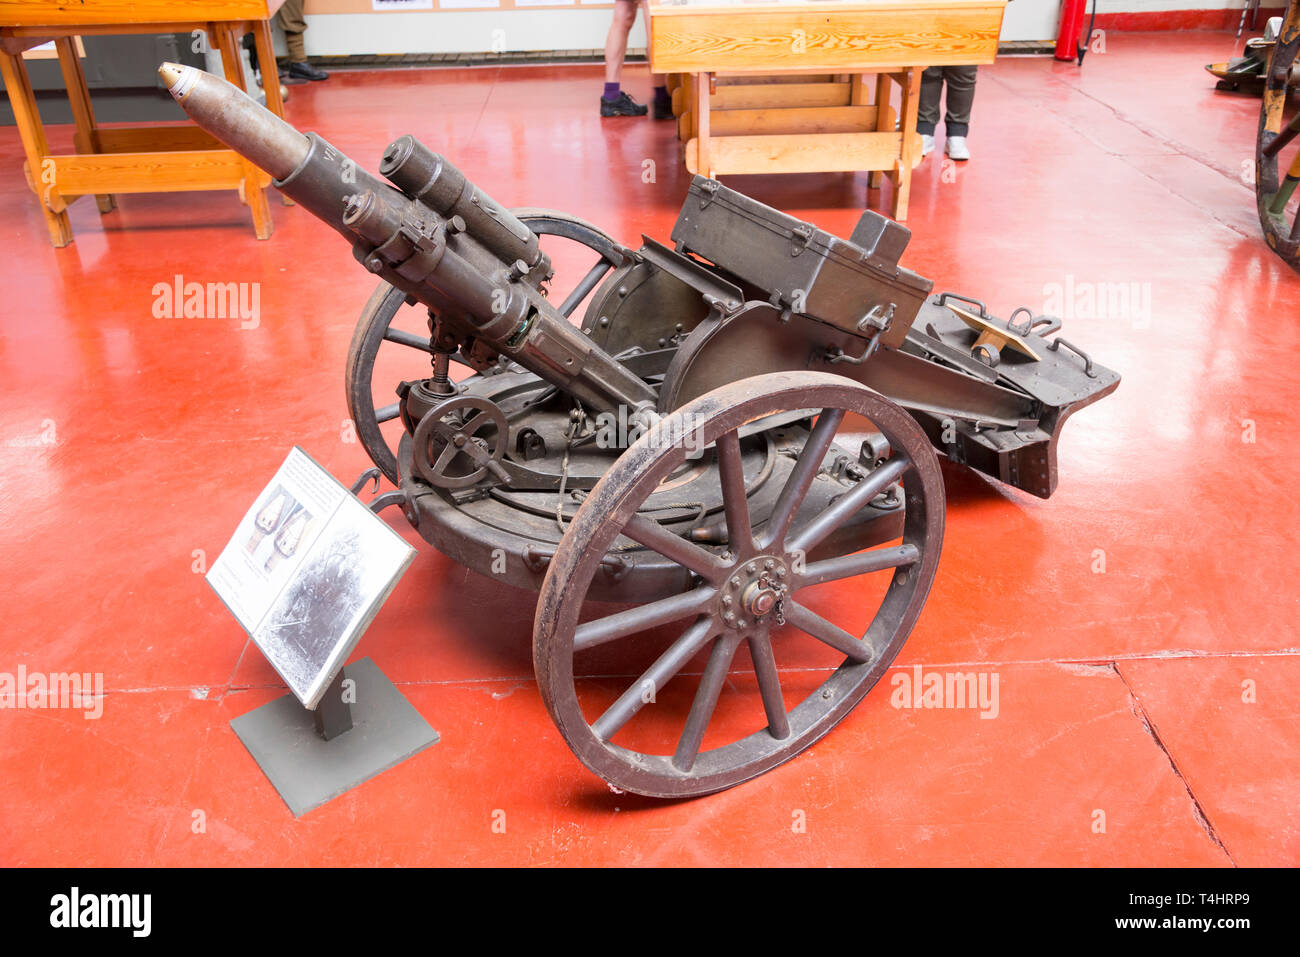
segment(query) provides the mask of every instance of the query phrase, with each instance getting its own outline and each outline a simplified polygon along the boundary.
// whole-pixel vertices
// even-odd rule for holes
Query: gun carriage
[[[802,752],[848,714],[889,667],[921,613],[938,565],[944,526],[944,488],[936,452],[1036,496],[1049,497],[1057,485],[1056,442],[1068,415],[1116,389],[1119,377],[1059,335],[1061,322],[1021,308],[1004,321],[974,299],[933,291],[931,282],[898,264],[911,233],[869,210],[846,241],[702,177],[694,178],[668,245],[644,236],[635,249],[582,220],[554,210],[501,208],[448,161],[407,135],[388,146],[375,178],[314,134],[301,134],[213,76],[167,64],[160,71],[180,103],[201,125],[272,174],[277,187],[344,236],[361,265],[381,278],[352,339],[346,374],[348,408],[375,467],[398,487],[373,501],[376,511],[395,503],[423,538],[452,559],[493,579],[539,591],[532,654],[542,696],[562,736],[585,765],[617,788],[665,798],[705,794],[743,782]],[[869,624],[844,628],[805,592],[830,582],[852,582],[847,616]],[[564,246],[585,247],[596,263],[570,288],[557,288],[553,260]],[[410,377],[390,375],[392,350],[421,356]],[[452,364],[469,367],[456,382]]]

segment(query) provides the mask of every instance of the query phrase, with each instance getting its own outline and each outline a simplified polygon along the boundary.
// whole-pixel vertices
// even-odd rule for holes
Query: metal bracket
[[[948,299],[953,299],[973,305],[978,307],[979,311],[978,315],[982,318],[987,319],[991,318],[989,315],[985,306],[981,301],[955,293],[945,292],[940,295],[938,301],[937,305],[941,306],[945,305]]]
[[[792,244],[791,253],[792,257],[798,257],[807,247],[817,229],[810,224],[802,223],[792,228],[791,240]]]
[[[522,549],[522,558],[529,570],[535,573],[541,573],[548,567],[555,554],[555,549],[528,544]],[[616,582],[623,578],[632,567],[632,563],[624,556],[608,553],[601,558],[600,567],[611,580]]]
[[[350,492],[358,497],[368,481],[374,481],[374,486],[371,493],[377,492],[379,487],[379,481],[382,474],[380,469],[373,467],[364,471],[350,487]]]
[[[1097,375],[1093,368],[1093,361],[1089,355],[1077,346],[1059,337],[1047,346],[1049,351],[1058,351],[1061,346],[1065,346],[1075,353],[1085,361],[1085,375],[1091,378],[1096,378]]]
[[[371,500],[367,507],[376,514],[393,505],[405,506],[407,499],[406,493],[399,489],[390,491]]]
[[[1008,329],[1023,337],[1031,335],[1038,335],[1044,338],[1061,329],[1063,323],[1059,318],[1045,315],[1036,317],[1028,307],[1021,306],[1012,312],[1007,321]],[[1016,325],[1014,319],[1023,311],[1029,318],[1023,326]],[[1035,331],[1041,326],[1046,327],[1039,331]]]

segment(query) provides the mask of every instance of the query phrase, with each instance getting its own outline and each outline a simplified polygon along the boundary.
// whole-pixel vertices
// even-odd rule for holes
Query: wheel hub
[[[779,607],[788,590],[789,570],[783,558],[775,555],[759,555],[739,563],[723,585],[718,601],[718,616],[725,624],[734,629],[743,629],[761,622],[775,612],[779,614]]]

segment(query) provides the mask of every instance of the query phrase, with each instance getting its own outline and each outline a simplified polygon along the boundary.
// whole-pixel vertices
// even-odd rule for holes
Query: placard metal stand
[[[368,657],[343,667],[363,633],[415,555],[409,544],[355,496],[364,481],[347,490],[300,449],[296,447],[244,518],[208,574],[209,582],[292,692],[231,721],[232,728],[296,817],[304,814],[437,742],[438,734]]]
[[[369,658],[364,658],[340,670],[316,709],[309,711],[290,693],[233,720],[230,725],[297,818],[436,743],[440,737]]]

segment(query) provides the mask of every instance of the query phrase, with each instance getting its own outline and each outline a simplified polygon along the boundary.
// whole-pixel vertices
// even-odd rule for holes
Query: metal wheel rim
[[[936,456],[923,432],[903,409],[866,387],[826,373],[772,373],[723,386],[681,407],[635,443],[595,487],[574,519],[549,568],[540,593],[534,635],[534,663],[541,693],[555,723],[577,757],[592,771],[619,789],[656,797],[688,797],[716,792],[753,778],[804,751],[845,717],[877,682],[901,648],[921,611],[936,571],[943,534],[943,486]],[[768,728],[711,751],[699,751],[690,770],[683,772],[668,756],[639,754],[608,742],[587,722],[575,687],[573,662],[578,620],[588,585],[608,547],[626,528],[644,494],[679,461],[677,446],[663,447],[689,423],[698,425],[706,443],[752,419],[783,410],[797,408],[841,409],[867,416],[889,439],[896,454],[908,462],[901,478],[908,506],[902,544],[917,547],[920,558],[894,570],[892,582],[867,634],[877,631],[876,654],[859,664],[846,659],[818,689],[786,713],[791,732],[784,740],[773,737],[770,710]],[[687,615],[677,620],[688,628],[673,644],[674,649],[699,623]],[[633,680],[621,702],[654,670],[654,666]],[[714,642],[711,638],[700,641],[699,650]]]
[[[474,442],[483,427],[491,425],[495,430],[492,440],[482,449],[488,460],[499,461],[503,454],[509,426],[499,408],[468,396],[451,397],[427,413],[416,428],[412,441],[414,447],[413,464],[415,471],[431,485],[443,488],[464,488],[474,484],[486,475],[489,470],[488,464],[480,464],[468,444]],[[442,422],[447,415],[467,408],[477,408],[478,412],[467,420],[459,430],[469,439],[465,449],[458,453],[446,444],[441,447],[440,457],[445,457],[444,468],[439,470],[439,460],[430,452],[434,438],[446,438],[446,433],[458,431]],[[473,468],[461,475],[452,475],[449,471],[456,459],[463,456],[476,463]]]
[[[1266,151],[1282,132],[1289,78],[1300,51],[1300,0],[1293,0],[1269,60],[1257,134],[1256,155],[1256,193],[1259,218],[1268,245],[1295,269],[1300,270],[1300,210],[1295,213],[1293,222],[1286,222],[1284,211],[1276,215],[1269,208],[1284,180],[1276,152],[1269,156]]]
[[[396,453],[383,434],[380,424],[396,417],[396,401],[378,410],[374,405],[373,374],[380,347],[390,334],[404,333],[401,338],[387,340],[431,353],[427,336],[418,337],[400,330],[390,330],[394,320],[406,301],[406,293],[382,281],[372,294],[363,309],[350,345],[345,373],[345,387],[348,410],[359,440],[372,461],[393,484],[400,484]],[[622,247],[604,231],[582,219],[557,211],[534,208],[522,208],[511,211],[540,236],[553,235],[576,242],[595,251],[600,257],[597,264],[613,268],[621,264],[623,257]],[[422,339],[423,345],[416,345],[415,339]]]

